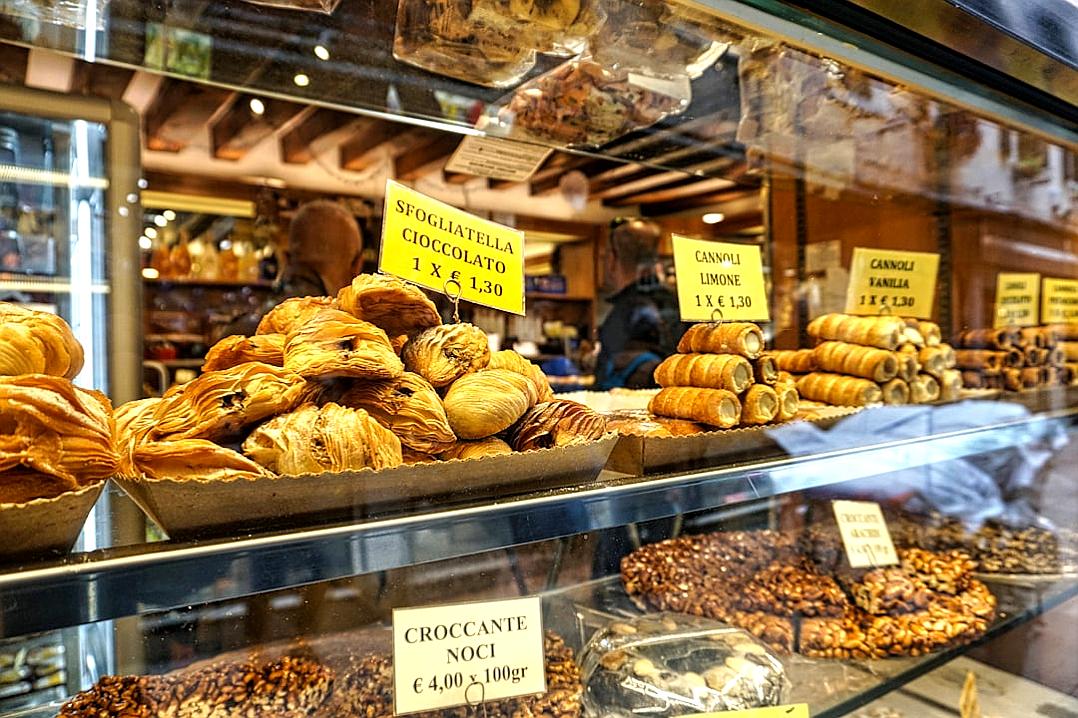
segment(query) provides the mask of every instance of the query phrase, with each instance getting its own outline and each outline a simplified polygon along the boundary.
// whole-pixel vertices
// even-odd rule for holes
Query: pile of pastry
[[[490,352],[484,331],[467,323],[442,325],[436,306],[419,288],[390,276],[361,274],[335,298],[313,297],[287,299],[264,316],[254,337],[228,336],[209,349],[201,377],[171,389],[161,398],[130,402],[117,408],[117,443],[123,476],[162,479],[227,479],[388,468],[407,463],[479,457],[587,442],[605,433],[605,419],[578,403],[555,400],[543,372],[513,351]]]
[[[24,503],[36,499],[46,499],[106,481],[115,471],[118,459],[112,442],[113,412],[109,400],[100,392],[81,389],[71,382],[84,365],[83,349],[66,323],[58,316],[6,303],[0,303],[0,504]]]
[[[942,341],[939,327],[936,323],[892,316],[859,316],[839,314],[826,314],[810,322],[806,332],[818,342],[814,348],[773,352],[778,369],[797,375],[797,387],[803,399],[841,406],[865,406],[878,403],[893,404],[923,403],[958,400],[962,384],[961,375],[955,368],[955,351]]]
[[[1078,323],[1019,328],[1015,327],[968,329],[960,332],[955,339],[957,360],[965,387],[980,389],[1004,389],[1015,391],[1046,386],[1069,385],[1078,382]]]
[[[724,429],[739,426],[753,426],[792,419],[798,410],[799,396],[792,377],[781,375],[770,355],[765,352],[762,332],[756,324],[744,322],[696,323],[685,332],[678,346],[678,353],[667,358],[655,369],[654,378],[662,389],[650,400],[649,411],[656,416],[692,421],[711,427]]]

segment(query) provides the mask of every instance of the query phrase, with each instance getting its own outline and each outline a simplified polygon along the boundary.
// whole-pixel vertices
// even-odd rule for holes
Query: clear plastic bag
[[[481,128],[489,132],[518,139],[585,147],[601,146],[633,131],[645,128],[667,117],[684,111],[691,102],[691,86],[687,75],[669,78],[606,69],[589,57],[582,57],[567,62],[518,88],[511,96],[492,108],[480,124]]]
[[[586,47],[588,39],[601,25],[605,16],[597,0],[472,0],[469,19],[478,25],[514,35],[522,47],[530,48],[542,53],[570,57],[581,53]]]
[[[669,613],[658,613],[638,617],[613,620],[591,637],[580,657],[586,712],[599,718],[634,718],[640,715],[659,717],[748,709],[783,703],[791,687],[783,663],[748,633],[705,618]]]
[[[691,77],[696,77],[717,60],[727,46],[710,37],[701,26],[684,17],[684,8],[674,10],[658,0],[599,0],[602,4],[600,11],[606,20],[589,39],[589,54],[604,67],[643,73],[658,77],[674,77],[687,74]]]
[[[536,50],[524,46],[512,32],[475,23],[470,18],[470,3],[459,0],[401,0],[398,9],[393,54],[396,59],[431,72],[487,87],[507,87],[517,83],[535,66]]]
[[[252,4],[273,7],[318,12],[326,14],[331,14],[336,8],[340,4],[341,0],[245,0]]]
[[[92,23],[95,30],[105,30],[105,20],[108,16],[108,6],[112,0],[98,0],[95,6],[96,12],[92,15],[87,14],[87,3],[77,0],[0,0],[0,15],[23,18],[53,24],[81,29],[86,29],[88,21]]]

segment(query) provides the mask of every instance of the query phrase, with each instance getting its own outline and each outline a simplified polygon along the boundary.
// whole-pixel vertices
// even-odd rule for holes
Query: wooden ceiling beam
[[[729,190],[674,199],[668,201],[640,204],[640,213],[645,216],[655,217],[668,215],[693,209],[715,205],[730,201],[759,192],[757,188],[739,187]]]
[[[674,170],[663,172],[655,172],[642,178],[621,183],[590,194],[593,198],[604,199],[611,199],[647,192],[660,187],[678,187],[702,181],[734,165],[738,161],[731,158],[723,158],[688,167],[683,170]]]
[[[135,70],[105,64],[76,61],[70,91],[71,93],[113,99],[121,99],[135,74]]]
[[[462,139],[454,133],[442,132],[437,132],[425,142],[405,151],[394,158],[394,178],[403,181],[413,180],[422,174],[422,169],[431,164],[447,157],[456,149]]]
[[[553,191],[558,187],[562,177],[569,172],[577,171],[582,173],[586,176],[594,176],[621,164],[617,161],[587,157],[577,157],[576,161],[549,172],[538,172],[529,182],[529,194],[538,195]]]
[[[406,125],[378,118],[362,118],[357,132],[349,139],[339,146],[339,165],[341,169],[353,171],[360,171],[368,167],[377,159],[374,151],[382,145],[393,140],[410,128]]]
[[[623,207],[632,205],[670,202],[691,197],[725,191],[737,186],[734,180],[723,178],[711,178],[687,182],[676,187],[628,195],[604,200],[603,205],[611,207]]]
[[[312,144],[322,137],[343,127],[349,122],[355,119],[355,116],[344,112],[308,106],[281,135],[279,143],[280,155],[283,161],[288,164],[306,164],[313,159]]]
[[[26,48],[0,43],[0,82],[23,85],[25,81],[29,52]]]
[[[177,152],[183,150],[199,132],[205,131],[208,122],[230,98],[233,93],[222,89],[170,78],[166,78],[161,84],[156,95],[145,111],[143,118],[147,148],[151,150]]]
[[[210,130],[211,153],[215,158],[236,161],[242,159],[247,153],[294,117],[303,109],[302,105],[277,99],[257,98],[262,104],[264,111],[259,115],[252,110],[251,102],[255,97],[237,93],[232,99],[211,121]]]

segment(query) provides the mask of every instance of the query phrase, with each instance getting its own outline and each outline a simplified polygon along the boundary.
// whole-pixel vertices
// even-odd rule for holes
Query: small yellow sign
[[[686,718],[811,718],[807,704],[799,704],[772,706],[753,709],[695,714]]]
[[[857,247],[853,253],[846,304],[846,313],[862,315],[893,314],[924,319],[931,319],[939,264],[939,254],[933,253],[881,250]]]
[[[1043,280],[1041,321],[1046,324],[1078,322],[1078,280],[1046,277]]]
[[[994,327],[1015,326],[1033,326],[1038,324],[1038,317],[1040,286],[1040,275],[1036,273],[1002,273],[997,274],[996,307]]]
[[[379,266],[381,271],[453,297],[520,315],[525,314],[523,232],[483,219],[429,197],[389,179],[387,183]]]
[[[735,244],[695,239],[672,235],[681,319],[685,321],[710,321],[727,320],[750,321],[769,321],[770,317],[763,273],[760,247],[756,245]]]
[[[850,566],[856,568],[894,565],[900,563],[879,504],[875,502],[836,500],[833,504],[833,509]]]

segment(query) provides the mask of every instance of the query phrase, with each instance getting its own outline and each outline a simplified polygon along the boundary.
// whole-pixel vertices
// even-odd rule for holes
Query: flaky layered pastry
[[[261,320],[255,334],[281,334],[286,335],[306,324],[315,314],[323,309],[332,308],[338,308],[336,300],[329,297],[296,297],[285,300],[268,312]]]
[[[148,441],[157,421],[155,417],[156,410],[162,399],[158,398],[148,398],[124,403],[115,409],[114,445],[119,459],[117,474],[124,477],[137,477],[142,473],[136,467],[134,461],[134,451]]]
[[[335,401],[343,406],[364,410],[396,434],[403,445],[421,453],[436,454],[445,450],[457,440],[451,428],[441,399],[430,384],[418,374],[406,372],[399,377],[384,381],[358,382],[340,393]]]
[[[451,385],[445,397],[445,408],[449,423],[456,435],[462,439],[480,439],[496,434],[510,427],[536,402],[537,395],[533,381],[524,375],[505,369],[487,369],[479,372],[465,375]]]
[[[257,362],[249,362],[229,369],[207,372],[192,381],[169,390],[155,410],[154,418],[157,423],[151,435],[151,439],[173,441],[196,438],[215,439],[236,434],[246,427],[268,417],[288,411],[298,404],[306,390],[306,384],[302,377],[285,369]]]
[[[44,374],[72,379],[81,371],[84,361],[83,349],[66,322],[54,314],[33,310],[14,304],[0,302],[0,376],[14,376],[24,374]]]
[[[381,328],[390,336],[411,335],[427,328],[436,326],[442,322],[436,306],[418,287],[393,276],[377,274],[360,274],[349,286],[342,288],[336,297],[340,308],[358,318],[372,323]]]
[[[486,334],[476,326],[466,323],[458,323],[433,327],[424,331],[410,340],[401,354],[407,370],[420,374],[437,389],[450,384],[465,374],[477,371],[487,366],[491,357]]]
[[[512,453],[512,448],[504,441],[496,437],[491,436],[486,438],[472,441],[459,441],[449,449],[440,454],[440,458],[444,460],[459,459],[457,460],[475,459]]]
[[[486,368],[493,369],[506,369],[523,375],[531,379],[535,385],[539,402],[551,401],[554,397],[548,378],[539,367],[513,350],[502,350],[491,354]]]
[[[234,335],[223,338],[211,347],[207,353],[202,368],[202,372],[226,369],[248,362],[259,362],[276,366],[284,366],[285,334],[269,333],[252,336]]]
[[[353,409],[330,402],[320,407],[307,403],[294,411],[271,419],[254,430],[242,445],[244,453],[259,464],[280,474],[290,475],[357,470],[365,468],[380,469],[398,466],[403,462],[400,439],[361,409]]]
[[[508,443],[517,451],[523,451],[584,443],[600,438],[606,431],[606,422],[604,417],[580,403],[565,400],[540,403],[527,411],[508,433]]]
[[[240,479],[249,480],[273,476],[271,472],[237,452],[204,439],[188,439],[176,441],[144,443],[135,449],[132,458],[140,476],[150,479],[182,481],[214,481]]]
[[[115,471],[119,460],[112,443],[113,423],[111,407],[105,395],[76,388],[68,379],[40,374],[0,378],[0,472],[17,472],[10,477],[13,482],[26,480],[23,471],[30,470],[54,477],[61,482],[65,490],[72,490],[109,478]],[[5,479],[6,473],[0,473],[0,493]],[[48,491],[55,495],[54,487]]]
[[[390,379],[401,375],[405,368],[393,348],[385,332],[376,326],[340,310],[324,309],[313,316],[302,326],[287,335],[284,357],[284,367],[306,378],[319,378],[346,377],[366,379]]]

